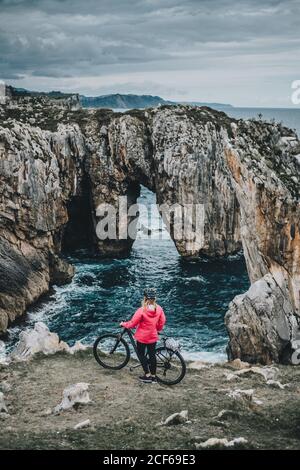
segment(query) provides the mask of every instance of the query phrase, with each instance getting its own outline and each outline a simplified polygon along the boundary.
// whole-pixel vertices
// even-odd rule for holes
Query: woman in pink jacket
[[[166,320],[163,309],[156,303],[156,293],[155,289],[145,289],[143,302],[141,307],[137,310],[130,321],[120,323],[120,326],[130,329],[135,327],[136,331],[134,337],[136,339],[138,356],[142,365],[144,371],[144,375],[138,378],[143,382],[148,383],[156,383],[156,354],[155,356],[156,343],[158,339],[158,334],[164,327]],[[147,353],[149,357],[149,366],[148,364]]]

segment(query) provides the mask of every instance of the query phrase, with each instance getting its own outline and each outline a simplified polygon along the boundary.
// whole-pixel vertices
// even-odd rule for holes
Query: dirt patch
[[[300,449],[300,368],[288,366],[279,366],[277,379],[290,385],[282,390],[267,384],[264,378],[256,374],[245,374],[229,382],[224,374],[233,373],[226,365],[216,365],[199,370],[189,370],[182,384],[171,387],[154,384],[150,385],[139,383],[137,379],[139,371],[130,372],[128,367],[121,371],[113,372],[102,369],[94,360],[91,351],[73,356],[62,354],[46,357],[38,357],[28,363],[19,363],[0,369],[1,384],[5,383],[4,396],[9,413],[9,417],[2,417],[0,429],[0,448],[5,449],[194,449],[194,443],[214,437],[232,439],[240,436],[248,440],[247,449]],[[64,388],[78,382],[90,383],[89,392],[92,403],[57,415],[42,416],[46,409],[53,408],[61,401]],[[228,391],[236,389],[254,389],[254,398],[262,404],[253,403],[249,406],[228,396]],[[189,422],[171,426],[157,426],[165,417],[185,409],[189,412]],[[92,424],[89,428],[74,430],[76,424],[89,418]],[[232,411],[219,418],[215,418],[222,409]]]

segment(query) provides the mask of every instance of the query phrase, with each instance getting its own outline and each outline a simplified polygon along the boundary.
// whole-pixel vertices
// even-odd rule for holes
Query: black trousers
[[[150,372],[152,375],[156,375],[156,368],[157,364],[155,352],[156,348],[156,343],[146,344],[137,341],[137,349],[138,357],[142,365],[145,374],[149,374],[149,366],[150,368]],[[148,352],[149,360],[149,365],[148,363],[148,359],[146,355]]]

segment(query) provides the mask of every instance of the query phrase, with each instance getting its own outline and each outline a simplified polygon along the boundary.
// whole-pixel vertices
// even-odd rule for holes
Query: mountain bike
[[[114,370],[119,370],[125,367],[129,362],[131,355],[130,349],[128,343],[123,337],[127,335],[138,358],[136,343],[133,337],[132,330],[125,328],[120,332],[115,334],[111,333],[103,334],[97,338],[93,346],[93,351],[96,361],[104,368]],[[180,352],[180,343],[172,338],[163,337],[162,340],[163,345],[156,348],[157,370],[156,376],[158,382],[167,385],[174,385],[179,383],[184,377],[186,373],[186,364]],[[131,371],[137,367],[141,366],[140,360],[138,364],[130,367]]]

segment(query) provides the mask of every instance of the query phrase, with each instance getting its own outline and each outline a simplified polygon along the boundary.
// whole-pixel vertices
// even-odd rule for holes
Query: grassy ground
[[[10,416],[2,419],[0,423],[0,448],[5,449],[194,449],[196,440],[204,441],[211,437],[228,438],[242,437],[248,440],[247,449],[300,449],[300,368],[288,366],[279,366],[278,379],[283,383],[290,383],[289,387],[282,390],[267,385],[263,377],[255,374],[247,374],[229,383],[224,374],[232,372],[228,365],[217,365],[201,370],[189,369],[183,383],[172,387],[142,384],[137,381],[139,370],[130,373],[128,366],[123,371],[113,372],[102,369],[94,360],[90,351],[73,356],[62,354],[46,357],[39,357],[27,363],[17,363],[0,370],[0,380],[10,384],[11,390],[3,389]],[[61,401],[64,388],[78,382],[89,382],[91,403],[58,415],[42,416],[45,409],[52,408]],[[229,391],[236,389],[254,389],[255,398],[262,401],[261,405],[242,404],[226,395]],[[163,418],[188,408],[190,423],[171,426],[156,426]],[[89,418],[91,427],[74,431],[74,425]],[[214,418],[223,409],[235,411],[226,419]]]

